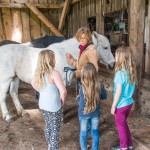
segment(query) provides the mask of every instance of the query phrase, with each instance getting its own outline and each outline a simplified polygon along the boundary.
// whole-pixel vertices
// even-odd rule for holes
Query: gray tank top
[[[48,78],[47,74],[46,76],[45,74],[45,79],[46,83],[45,87],[40,90],[39,106],[39,108],[44,110],[52,112],[56,112],[61,108],[61,104],[60,93],[56,85],[57,84],[53,84],[49,83]]]

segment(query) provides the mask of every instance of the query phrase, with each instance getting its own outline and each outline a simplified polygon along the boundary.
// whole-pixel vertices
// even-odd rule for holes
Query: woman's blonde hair
[[[86,63],[83,67],[81,71],[81,79],[85,101],[84,113],[89,113],[93,112],[96,108],[98,103],[99,103],[100,97],[100,85],[98,77],[98,74],[94,65],[93,64],[88,62],[89,63]]]
[[[118,70],[124,69],[128,69],[129,71],[129,75],[130,83],[132,84],[136,82],[137,84],[137,75],[135,67],[133,64],[132,59],[132,53],[129,47],[128,47],[122,46],[124,47],[119,47],[116,51],[115,56],[117,60],[115,70],[116,73]]]
[[[45,85],[45,77],[44,79],[45,74],[47,74],[51,73],[55,66],[55,56],[53,51],[49,50],[44,50],[40,52],[38,58],[37,67],[35,73],[35,81],[38,89],[40,89],[44,87]]]
[[[85,27],[82,27],[78,29],[76,35],[75,36],[78,41],[80,41],[81,35],[84,34],[85,34],[85,35],[87,39],[88,43],[92,42],[92,34],[89,28]]]

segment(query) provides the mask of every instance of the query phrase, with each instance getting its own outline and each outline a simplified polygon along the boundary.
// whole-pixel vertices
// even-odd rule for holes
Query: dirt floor
[[[22,82],[19,91],[19,96],[22,105],[29,115],[21,117],[16,116],[16,111],[9,95],[7,97],[7,102],[9,109],[10,113],[15,117],[15,121],[9,124],[4,121],[5,120],[0,119],[0,150],[47,150],[47,145],[45,141],[43,130],[44,130],[44,123],[36,101],[35,100],[35,95],[34,91],[29,84],[26,84]],[[78,107],[75,98],[76,97],[75,90],[75,84],[68,88],[68,98],[65,104],[64,109],[64,121],[61,126],[60,137],[60,150],[80,150],[79,141],[79,125],[78,121],[77,112]],[[109,99],[105,101],[101,101],[101,112],[100,137],[100,150],[110,150],[110,146],[118,143],[119,142],[115,126],[113,117],[110,113],[110,103],[108,103]],[[129,124],[133,137],[133,142],[135,150],[150,150],[150,119],[143,117],[139,115],[131,115],[129,119]],[[88,140],[89,146],[91,143],[91,136]]]

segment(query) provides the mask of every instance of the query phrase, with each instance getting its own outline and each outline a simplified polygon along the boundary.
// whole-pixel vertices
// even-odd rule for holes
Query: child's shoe
[[[121,150],[120,145],[115,145],[117,146],[112,146],[110,150]]]
[[[133,147],[130,148],[129,146],[128,150],[133,150]]]
[[[117,146],[112,146],[110,150],[122,150],[120,147],[120,145],[115,145]],[[124,149],[127,150],[128,150],[128,148]],[[132,149],[131,148],[131,150],[132,150]]]

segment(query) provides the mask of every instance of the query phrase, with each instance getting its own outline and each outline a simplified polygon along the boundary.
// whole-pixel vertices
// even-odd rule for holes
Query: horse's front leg
[[[15,106],[17,111],[17,113],[19,116],[23,116],[28,113],[23,109],[23,108],[19,100],[18,95],[19,82],[19,78],[16,76],[13,80],[12,82],[11,80],[10,86],[10,90],[9,91]]]
[[[10,123],[11,122],[13,121],[13,117],[9,114],[6,104],[6,98],[7,92],[9,88],[9,85],[11,81],[7,81],[7,83],[1,83],[0,88],[0,103],[2,114],[3,119]]]

